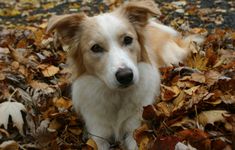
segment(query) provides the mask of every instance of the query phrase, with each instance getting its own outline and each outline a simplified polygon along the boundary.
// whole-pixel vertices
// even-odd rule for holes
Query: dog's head
[[[141,1],[139,2],[131,2],[127,3],[110,13],[107,13],[92,17],[89,17],[84,14],[72,14],[52,17],[49,21],[47,30],[48,32],[55,30],[62,43],[69,46],[69,51],[72,62],[75,67],[73,71],[78,77],[84,73],[96,76],[104,82],[108,87],[113,89],[118,88],[124,88],[129,86],[138,82],[139,78],[139,74],[137,66],[137,62],[142,62],[151,63],[145,48],[143,32],[145,27],[148,22],[149,17],[160,13],[156,4],[152,1]]]

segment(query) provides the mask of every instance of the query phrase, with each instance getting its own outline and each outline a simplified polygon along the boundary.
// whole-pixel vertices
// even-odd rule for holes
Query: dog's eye
[[[99,53],[104,51],[104,50],[100,45],[96,44],[91,47],[91,51],[93,51],[95,53]]]
[[[133,40],[133,38],[129,36],[125,36],[124,39],[124,44],[127,45],[131,44]]]

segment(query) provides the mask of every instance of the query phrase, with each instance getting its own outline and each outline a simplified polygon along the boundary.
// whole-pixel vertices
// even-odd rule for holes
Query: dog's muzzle
[[[118,70],[115,75],[118,82],[120,83],[121,87],[127,87],[133,83],[133,75],[134,77],[132,69],[128,68],[122,68]]]

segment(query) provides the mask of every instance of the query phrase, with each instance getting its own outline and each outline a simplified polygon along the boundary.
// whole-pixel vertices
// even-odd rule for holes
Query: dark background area
[[[190,27],[203,27],[208,29],[219,28],[231,28],[235,29],[235,0],[188,0],[184,1],[162,0],[155,0],[159,5],[160,10],[162,11],[162,15],[159,19],[164,23],[173,26],[177,28],[181,26],[186,24]],[[17,0],[19,1],[0,1],[0,20],[1,24],[30,24],[38,23],[44,21],[48,18],[53,14],[58,14],[75,13],[84,11],[89,15],[93,15],[99,13],[108,11],[119,5],[124,1],[120,0],[115,1],[109,0],[104,1],[100,0],[92,1],[86,0],[80,1],[82,0],[70,1],[71,0],[63,1],[52,1],[48,2],[45,0],[38,1],[32,0],[33,1],[21,0],[23,1]]]

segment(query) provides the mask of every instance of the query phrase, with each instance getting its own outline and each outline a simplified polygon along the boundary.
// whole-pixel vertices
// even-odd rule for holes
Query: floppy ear
[[[152,0],[144,0],[140,1],[134,1],[128,2],[121,7],[118,11],[120,11],[121,14],[128,18],[129,21],[135,25],[142,27],[146,25],[148,22],[149,18],[157,15],[161,15],[161,13],[159,9],[157,4]]]
[[[134,1],[128,2],[115,11],[120,15],[128,19],[129,21],[134,27],[138,36],[138,40],[140,44],[141,48],[141,51],[139,56],[138,57],[138,61],[142,62],[151,63],[149,58],[148,53],[144,45],[145,45],[145,37],[143,28],[147,25],[150,18],[157,15],[161,15],[161,13],[159,9],[157,4],[152,0],[147,0],[137,1],[138,0]]]
[[[81,27],[80,25],[83,20],[86,17],[84,13],[83,15],[82,13],[80,14],[72,14],[56,16],[51,17],[51,18],[48,23],[47,29],[47,33],[49,33],[55,30],[58,37],[63,43],[64,44],[70,44],[70,43],[74,37],[79,31]]]
[[[79,41],[80,39],[76,37],[80,37],[82,29],[82,21],[87,17],[86,15],[81,13],[82,14],[73,14],[57,16],[54,16],[49,20],[47,28],[47,32],[49,33],[55,30],[56,36],[55,34],[56,41],[59,40],[62,45],[66,45],[70,47],[69,48],[68,55],[69,55],[68,64],[71,65],[72,71],[73,71],[73,75],[72,78],[75,78],[85,72],[85,68],[83,64],[83,60],[82,55],[80,50],[78,50]]]

